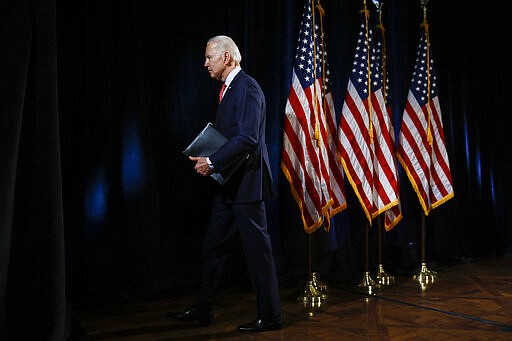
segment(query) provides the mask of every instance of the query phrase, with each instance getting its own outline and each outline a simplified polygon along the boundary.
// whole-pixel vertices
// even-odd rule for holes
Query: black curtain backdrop
[[[84,334],[72,310],[85,305],[154,298],[195,292],[199,279],[199,251],[208,218],[214,182],[196,174],[182,151],[204,124],[214,119],[219,84],[211,80],[203,67],[206,39],[220,33],[233,37],[243,53],[242,67],[259,81],[267,98],[267,139],[278,196],[268,201],[269,224],[282,287],[300,285],[309,273],[308,260],[322,279],[332,282],[360,281],[363,277],[365,218],[347,181],[348,208],[333,218],[331,232],[320,230],[309,236],[303,231],[298,209],[280,169],[282,123],[304,1],[243,0],[229,3],[119,0],[101,1],[5,0],[0,5],[0,340],[69,340]],[[456,196],[431,212],[427,219],[426,258],[434,268],[445,263],[508,254],[512,247],[508,195],[511,189],[508,114],[509,68],[507,63],[505,13],[490,4],[471,5],[464,1],[429,1],[427,15],[438,80],[445,136]],[[384,0],[383,24],[386,28],[390,85],[395,131],[399,129],[415,59],[423,16],[419,0]],[[326,14],[326,35],[335,103],[339,118],[351,67],[363,1],[322,1]],[[422,210],[404,171],[399,167],[403,220],[391,231],[384,234],[383,262],[388,273],[410,275],[420,267]],[[225,290],[248,286],[243,257],[236,247],[223,284]],[[377,227],[370,228],[369,268],[373,271],[377,264]],[[374,21],[376,17],[372,2],[368,2]]]

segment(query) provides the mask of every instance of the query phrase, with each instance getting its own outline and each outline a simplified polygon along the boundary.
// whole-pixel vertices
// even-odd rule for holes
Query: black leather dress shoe
[[[237,326],[237,332],[259,332],[266,331],[277,330],[281,329],[283,325],[281,319],[273,320],[265,320],[259,318],[247,324]]]
[[[186,322],[196,322],[202,326],[206,326],[210,325],[212,321],[212,317],[211,313],[207,311],[201,310],[195,307],[192,307],[187,310],[182,312],[167,312],[167,316],[173,319]]]

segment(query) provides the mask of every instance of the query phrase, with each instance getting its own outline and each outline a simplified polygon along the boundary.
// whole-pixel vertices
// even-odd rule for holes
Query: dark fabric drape
[[[64,220],[58,98],[56,8],[54,0],[37,2],[18,1],[2,5],[2,86],[0,91],[2,100],[1,148],[2,152],[1,191],[1,238],[0,287],[1,291],[0,338],[7,340],[37,339],[46,340],[65,340],[69,334],[68,314],[66,302],[66,281],[64,249]]]
[[[269,222],[281,285],[302,285],[310,261],[323,280],[357,282],[363,277],[365,217],[347,181],[348,209],[334,217],[329,233],[319,230],[309,238],[303,231],[298,209],[280,169],[282,126],[303,5],[302,1],[251,0],[223,3],[120,0],[103,1],[7,0],[0,7],[0,340],[67,340],[85,334],[73,314],[73,308],[131,300],[152,298],[196,291],[199,278],[199,246],[208,221],[214,183],[197,175],[181,151],[207,122],[214,120],[219,85],[203,69],[205,40],[216,34],[229,34],[240,45],[243,68],[260,82],[267,99],[267,141],[278,195],[267,202]],[[445,135],[456,196],[427,216],[427,260],[433,264],[502,255],[511,250],[510,216],[507,195],[511,189],[507,99],[510,75],[504,46],[505,14],[489,6],[469,6],[461,0],[446,2],[432,0],[428,6],[432,50],[436,64]],[[395,131],[399,130],[417,48],[423,14],[419,1],[395,0],[384,4],[383,23],[386,28],[389,79]],[[354,56],[362,2],[324,0],[326,36],[335,105],[339,116]],[[403,220],[384,237],[384,265],[389,273],[409,275],[419,267],[421,208],[404,172],[399,168]],[[236,247],[223,283],[224,289],[248,285],[242,251]],[[370,230],[370,270],[376,266],[377,230]],[[373,3],[367,4],[376,20]]]

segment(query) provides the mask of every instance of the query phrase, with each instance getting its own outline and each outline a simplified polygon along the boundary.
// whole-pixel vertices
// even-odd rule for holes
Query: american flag
[[[380,65],[382,71],[383,93],[385,103],[390,118],[389,134],[392,140],[391,151],[392,155],[395,155],[395,133],[392,116],[392,111],[389,88],[389,75],[387,71],[386,60],[386,51],[385,30],[383,25],[380,23],[377,25],[378,31],[376,35],[376,61],[378,65]],[[403,218],[400,201],[399,204],[394,206],[385,212],[384,226],[386,231],[389,231],[395,227]],[[394,159],[395,163],[396,175],[398,173],[396,160]],[[397,183],[397,193],[399,193],[399,183]]]
[[[404,111],[402,121],[397,152],[397,157],[404,169],[417,195],[425,214],[428,215],[430,211],[453,197],[454,194],[448,156],[446,150],[441,111],[438,94],[437,82],[433,60],[428,39],[428,27],[425,22],[417,53],[416,61]]]
[[[383,92],[383,83],[381,66],[376,58],[376,52],[373,41],[373,34],[368,22],[368,12],[365,10],[358,37],[352,72],[350,76],[343,106],[338,139],[345,173],[371,225],[374,218],[381,213],[399,204],[398,185],[393,149],[393,140],[390,134],[392,124],[387,110]]]
[[[304,228],[307,233],[312,233],[323,225],[325,230],[330,229],[330,218],[346,208],[344,178],[336,142],[336,115],[330,85],[325,39],[322,30],[323,10],[319,7],[313,8],[314,4],[311,0],[306,0],[302,17],[290,89],[285,112],[281,167],[290,185],[291,190],[300,209]]]

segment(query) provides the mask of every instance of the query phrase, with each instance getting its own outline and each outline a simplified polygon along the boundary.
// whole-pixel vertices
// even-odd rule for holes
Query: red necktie
[[[226,88],[226,84],[224,82],[219,93],[219,104],[222,100],[222,97],[224,92]]]

